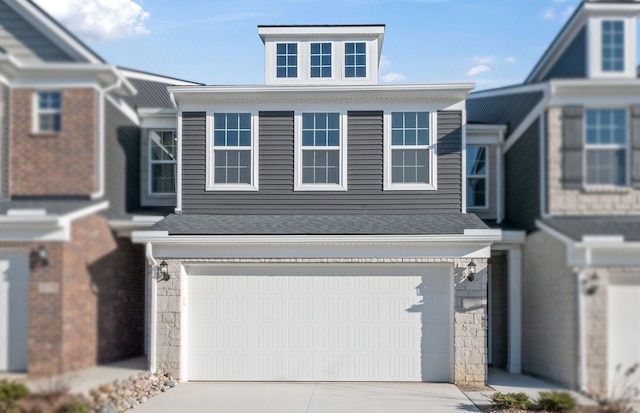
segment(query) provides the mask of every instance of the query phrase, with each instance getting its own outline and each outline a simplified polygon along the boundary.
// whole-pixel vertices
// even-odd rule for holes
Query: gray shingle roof
[[[124,100],[129,104],[135,108],[173,108],[167,89],[170,85],[166,83],[157,82],[133,78],[128,78],[138,92],[136,95],[124,97]]]
[[[402,235],[419,234],[430,235],[463,234],[465,229],[485,229],[489,227],[473,214],[452,213],[448,214],[414,215],[204,215],[198,214],[170,215],[150,228],[153,231],[167,231],[172,235]]]
[[[509,133],[513,132],[522,122],[534,107],[539,103],[543,96],[542,92],[538,91],[509,94],[507,88],[505,88],[505,94],[501,96],[493,96],[481,97],[481,92],[470,94],[466,102],[468,123],[508,124],[509,129]],[[498,93],[499,89],[495,91]]]
[[[542,223],[554,229],[576,241],[582,240],[583,236],[623,236],[626,241],[640,241],[640,217],[636,216],[632,217],[579,217],[543,219]]]
[[[0,215],[6,215],[8,210],[45,210],[47,215],[64,215],[105,201],[103,200],[91,200],[75,199],[71,200],[67,199],[31,199],[29,200],[15,200],[0,202]]]

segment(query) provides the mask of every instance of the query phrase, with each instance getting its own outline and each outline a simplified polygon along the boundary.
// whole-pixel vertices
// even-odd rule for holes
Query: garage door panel
[[[448,268],[424,269],[428,276],[406,275],[380,275],[379,268],[373,276],[363,267],[358,275],[353,275],[353,267],[343,270],[333,267],[330,276],[322,276],[317,267],[308,275],[244,275],[236,269],[234,275],[193,275],[188,277],[189,287],[188,310],[188,378],[194,380],[389,380],[422,381],[426,366],[442,381],[451,381],[452,321],[451,282]],[[429,297],[418,295],[416,288],[426,281],[432,289]],[[422,352],[425,348],[436,357],[425,365]],[[425,331],[443,337],[422,339]],[[283,272],[294,273],[291,269],[285,268]]]

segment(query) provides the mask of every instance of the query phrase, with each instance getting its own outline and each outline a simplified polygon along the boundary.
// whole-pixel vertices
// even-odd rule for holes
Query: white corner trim
[[[108,209],[109,205],[109,201],[103,201],[90,206],[85,208],[80,209],[64,215],[58,217],[58,221],[59,221],[61,225],[68,225],[76,220],[104,210]]]
[[[183,131],[183,112],[179,109],[177,120],[177,126],[176,130],[178,142],[177,143],[177,154],[176,177],[176,206],[174,210],[176,214],[182,214],[182,163],[183,165],[182,156],[182,147],[183,141],[182,137]],[[208,159],[208,156],[205,156],[205,159]],[[207,148],[208,151],[208,145]]]
[[[517,142],[524,134],[533,123],[535,121],[542,116],[547,106],[548,102],[548,95],[546,90],[541,100],[520,124],[517,129],[512,132],[507,139],[503,147],[503,154],[505,154],[510,148],[514,146]]]
[[[576,243],[573,239],[550,227],[539,220],[536,220],[536,225],[537,227],[558,240],[563,242],[569,247],[573,247]]]

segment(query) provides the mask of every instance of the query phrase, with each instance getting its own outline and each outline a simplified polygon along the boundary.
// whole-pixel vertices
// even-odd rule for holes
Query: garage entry
[[[330,264],[264,265],[187,266],[186,357],[186,377],[190,380],[306,381],[422,381],[451,382],[453,377],[453,271],[451,266],[403,265],[334,265]]]
[[[29,271],[28,255],[27,251],[20,251],[0,250],[0,371],[12,371],[21,372],[27,370],[28,335],[29,291]]]
[[[616,366],[620,365],[624,371],[636,363],[640,363],[640,273],[620,273],[611,275],[609,280],[608,295],[609,310],[608,327],[609,346],[608,353],[609,387],[610,393],[620,375],[616,371]],[[640,370],[635,375],[636,383],[640,378]],[[628,381],[632,382],[633,378]]]

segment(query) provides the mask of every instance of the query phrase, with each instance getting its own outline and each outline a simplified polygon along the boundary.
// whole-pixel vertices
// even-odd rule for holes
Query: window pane
[[[339,184],[339,151],[313,150],[303,150],[302,182],[306,184]]]
[[[594,185],[612,185],[623,186],[626,182],[626,163],[625,150],[611,150],[605,149],[595,150],[587,150],[587,183]]]
[[[422,145],[426,146],[430,144],[429,121],[429,112],[392,112],[391,117],[392,129],[391,133],[392,145],[400,145],[411,146]]]
[[[251,155],[250,151],[244,150],[232,150],[228,151],[224,150],[219,150],[215,152],[214,161],[214,183],[241,183],[248,184],[250,183],[251,169],[250,163]]]
[[[276,77],[291,78],[297,77],[297,43],[281,43],[277,44],[276,55]]]
[[[365,43],[345,43],[345,77],[366,77],[366,47]]]
[[[626,112],[624,109],[590,109],[586,111],[586,126],[585,141],[587,145],[592,144],[598,144],[602,145],[611,144],[626,144],[627,129]]]
[[[470,146],[467,149],[467,176],[475,176],[479,175],[484,176],[486,175],[486,147]]]
[[[624,71],[624,21],[603,21],[601,27],[602,29],[601,39],[602,71]]]
[[[467,206],[472,207],[486,207],[486,178],[467,178]]]
[[[307,130],[303,131],[303,136],[302,145],[305,146],[314,146],[314,132],[311,130]]]
[[[152,193],[175,193],[175,164],[153,164],[151,174],[151,189]]]
[[[428,172],[429,168],[428,161],[428,150],[392,150],[392,182],[397,183],[428,183]]]
[[[176,152],[176,139],[175,132],[169,131],[152,131],[150,134],[150,139],[152,160],[174,160]]]

